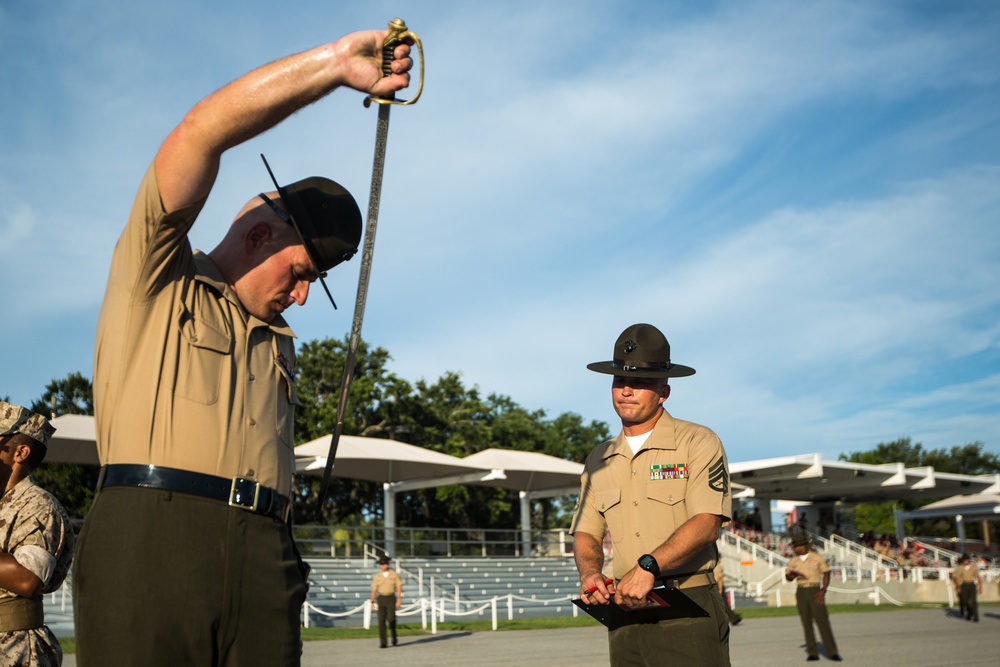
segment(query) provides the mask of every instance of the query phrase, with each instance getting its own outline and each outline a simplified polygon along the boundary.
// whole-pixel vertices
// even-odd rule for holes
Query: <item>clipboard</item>
[[[655,623],[661,620],[677,618],[697,618],[711,615],[678,588],[657,585],[647,595],[648,606],[636,608],[619,605],[612,601],[606,604],[588,604],[579,599],[572,600],[573,603],[612,630],[627,625],[643,623]]]

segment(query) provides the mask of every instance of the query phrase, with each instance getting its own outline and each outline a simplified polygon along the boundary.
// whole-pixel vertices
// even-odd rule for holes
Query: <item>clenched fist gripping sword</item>
[[[389,32],[383,43],[382,72],[385,77],[390,75],[395,48],[406,40],[410,40],[417,46],[419,54],[419,81],[416,95],[407,101],[398,101],[393,97],[387,98],[367,97],[364,102],[366,109],[373,102],[378,105],[377,130],[370,193],[357,295],[348,352],[341,384],[335,426],[325,467],[323,479],[316,507],[321,508],[328,491],[333,466],[343,426],[349,391],[361,338],[361,330],[370,275],[379,208],[390,110],[392,104],[411,105],[417,101],[422,91],[424,68],[424,58],[420,38],[414,33],[409,31],[402,19],[396,18],[388,23]]]

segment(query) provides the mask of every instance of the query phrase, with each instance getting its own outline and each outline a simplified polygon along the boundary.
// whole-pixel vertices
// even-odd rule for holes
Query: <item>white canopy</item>
[[[67,414],[54,418],[51,422],[56,431],[50,439],[45,460],[46,463],[66,463],[99,465],[96,443],[96,433],[94,417],[87,415],[73,415]]]
[[[483,467],[449,455],[394,440],[347,435],[341,435],[334,464],[335,477],[390,483],[425,478],[468,473],[482,472]],[[313,475],[322,475],[325,468],[332,436],[326,435],[294,448],[297,461],[297,472]]]

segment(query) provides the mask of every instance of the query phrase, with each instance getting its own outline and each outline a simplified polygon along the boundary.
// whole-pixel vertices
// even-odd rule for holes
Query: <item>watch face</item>
[[[655,559],[650,555],[645,555],[640,558],[638,562],[641,568],[648,571],[653,572],[654,568],[658,570]]]

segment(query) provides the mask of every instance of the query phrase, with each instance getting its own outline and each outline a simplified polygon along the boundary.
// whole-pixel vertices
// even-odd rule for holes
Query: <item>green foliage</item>
[[[484,398],[477,387],[466,388],[458,373],[448,371],[432,383],[422,379],[411,385],[386,369],[391,357],[384,348],[373,348],[360,344],[344,419],[343,433],[395,439],[460,458],[490,448],[508,448],[539,452],[581,462],[593,447],[609,437],[607,424],[595,421],[585,425],[580,416],[569,412],[549,421],[542,410],[527,410],[505,395],[490,394]],[[516,528],[519,522],[517,492],[500,489],[462,485],[413,491],[398,498],[397,519],[400,525],[450,527]],[[348,337],[341,340],[311,341],[301,346],[297,360],[297,389],[302,406],[297,412],[297,442],[304,442],[334,431],[343,370],[347,361]],[[320,483],[317,477],[296,476],[297,522],[370,524],[381,514],[382,492],[374,483],[336,479],[322,508],[315,507]],[[546,499],[535,503],[536,526],[545,528],[568,525],[572,504],[563,499]]]
[[[909,436],[887,443],[880,443],[872,450],[839,455],[839,460],[867,464],[880,464],[902,462],[907,468],[931,466],[938,472],[975,475],[1000,473],[1000,456],[984,451],[985,443],[977,442],[949,448],[927,450],[919,443],[913,443]],[[872,503],[860,503],[856,510],[856,529],[862,533],[889,534],[895,533],[894,508],[906,511],[914,509],[937,499],[931,498],[923,501],[912,501]],[[945,536],[953,534],[954,529],[951,521],[927,520],[916,526],[911,522],[906,522],[906,532],[930,536]],[[973,539],[982,538],[981,526],[971,522],[966,528],[968,537]]]
[[[47,385],[45,391],[40,398],[32,403],[29,409],[44,415],[60,415],[67,414],[94,415],[93,393],[91,380],[78,372],[73,372],[63,379],[55,379]]]
[[[53,494],[61,503],[72,518],[83,518],[92,503],[99,471],[99,467],[77,464],[43,462],[31,475],[35,483]],[[76,414],[93,415],[93,393],[91,380],[76,371],[63,379],[55,379],[47,385],[44,394],[30,406],[33,411],[48,415]]]

